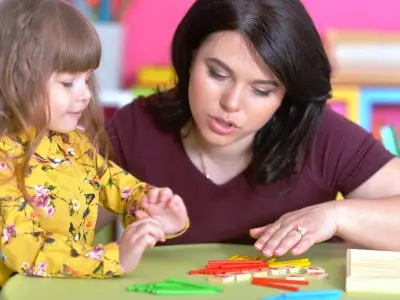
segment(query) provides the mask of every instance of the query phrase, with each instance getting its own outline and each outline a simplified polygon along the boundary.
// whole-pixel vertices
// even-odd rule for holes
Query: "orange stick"
[[[266,282],[267,283],[283,283],[290,284],[305,285],[309,285],[309,281],[305,280],[293,280],[281,278],[253,278],[252,281],[252,283],[256,284],[260,283],[261,284]]]
[[[205,268],[201,269],[191,270],[191,272],[208,271],[216,271],[221,272],[219,271],[228,272],[236,271],[251,270],[259,270],[264,268],[256,265],[253,266],[237,267],[232,266],[231,268]]]

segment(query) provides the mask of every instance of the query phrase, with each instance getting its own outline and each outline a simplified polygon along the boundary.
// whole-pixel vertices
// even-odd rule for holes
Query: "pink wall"
[[[315,22],[322,35],[327,29],[335,28],[336,29],[366,29],[391,31],[392,30],[400,30],[400,24],[398,14],[400,7],[400,1],[396,0],[302,0]]]
[[[169,63],[169,44],[174,30],[180,19],[194,0],[133,0],[132,4],[128,10],[123,21],[126,29],[126,45],[124,57],[123,77],[125,85],[130,84],[134,78],[135,72],[142,66],[153,64],[165,65]],[[365,29],[388,30],[400,30],[399,14],[400,0],[303,0],[322,35],[328,29]]]
[[[165,65],[169,63],[169,46],[174,31],[180,20],[194,1],[195,0],[133,0],[131,5],[125,15],[123,20],[125,28],[125,38],[126,44],[124,56],[123,77],[123,84],[127,84],[131,83],[138,68],[149,64],[160,65]]]

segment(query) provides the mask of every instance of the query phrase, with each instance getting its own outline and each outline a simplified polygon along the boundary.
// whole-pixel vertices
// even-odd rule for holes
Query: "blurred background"
[[[400,23],[398,15],[400,11],[400,0],[303,0],[320,33],[334,68],[333,82],[334,86],[334,95],[330,102],[333,109],[370,131],[394,154],[400,155],[397,137],[400,133]],[[170,67],[169,52],[171,38],[178,23],[194,0],[71,0],[88,16],[93,20],[102,41],[104,54],[100,69],[97,72],[104,109],[107,118],[112,116],[116,109],[132,101],[135,97],[152,93],[155,87],[167,88],[173,85],[173,73]],[[109,238],[111,228],[99,235],[99,239]]]

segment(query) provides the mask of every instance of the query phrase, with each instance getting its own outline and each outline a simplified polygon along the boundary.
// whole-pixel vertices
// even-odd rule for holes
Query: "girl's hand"
[[[188,217],[186,208],[181,197],[173,193],[171,189],[167,188],[152,188],[149,192],[142,197],[141,204],[144,210],[137,210],[136,215],[139,219],[151,217],[157,220],[161,225],[166,235],[174,235],[184,230],[188,223]]]
[[[165,237],[160,223],[152,218],[143,218],[128,225],[123,232],[119,243],[120,247],[119,248],[120,264],[124,272],[128,273],[134,270],[137,266],[146,248],[153,248],[158,241],[165,241]]]
[[[287,213],[282,216],[275,222],[264,227],[254,228],[250,230],[250,235],[257,240],[254,246],[257,250],[262,252],[266,257],[277,256],[282,256],[290,250],[292,255],[298,255],[302,254],[310,248],[314,244],[328,240],[337,233],[338,227],[338,221],[337,200],[328,202],[308,207],[295,211]]]

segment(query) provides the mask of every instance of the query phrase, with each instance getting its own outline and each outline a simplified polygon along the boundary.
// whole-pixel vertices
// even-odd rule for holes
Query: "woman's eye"
[[[214,69],[210,68],[208,70],[209,75],[214,78],[218,80],[222,80],[227,78],[227,76],[221,74],[215,71]]]
[[[253,90],[256,95],[263,96],[268,96],[272,93],[271,92],[270,90],[263,90],[257,89],[253,89]]]

